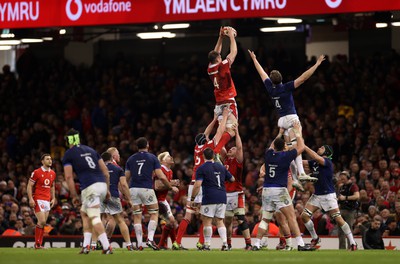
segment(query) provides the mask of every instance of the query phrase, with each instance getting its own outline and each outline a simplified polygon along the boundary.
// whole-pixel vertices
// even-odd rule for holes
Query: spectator
[[[355,214],[359,206],[358,200],[359,198],[359,190],[357,185],[353,183],[350,179],[350,174],[346,171],[342,171],[339,175],[340,182],[339,185],[339,192],[338,199],[339,207],[341,214],[343,218],[350,227],[353,227],[355,220]],[[339,229],[339,249],[343,249],[350,248],[350,243],[341,229]],[[347,240],[347,246],[345,245]]]
[[[35,232],[35,229],[36,225],[33,220],[31,216],[28,212],[24,212],[26,213],[23,213],[24,222],[25,226],[23,233],[24,235],[29,236],[34,236]]]
[[[381,226],[381,220],[382,220],[380,216],[375,216],[369,227],[363,232],[362,238],[363,246],[365,250],[374,249],[379,249],[383,250],[385,249],[384,244],[382,237],[382,232],[380,228]]]
[[[383,234],[383,236],[400,236],[400,229],[397,225],[396,221],[392,220],[391,220],[386,223],[387,227]]]

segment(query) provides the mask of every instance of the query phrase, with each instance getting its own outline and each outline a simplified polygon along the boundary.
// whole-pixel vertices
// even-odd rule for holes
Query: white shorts
[[[120,213],[123,211],[121,201],[119,197],[110,197],[110,199],[105,201],[101,204],[100,211],[102,213],[106,213],[111,215],[115,215]]]
[[[153,189],[141,188],[130,188],[130,191],[131,199],[133,203],[133,205],[142,205],[140,204],[146,205],[158,204],[157,199],[155,193]]]
[[[49,212],[51,208],[50,206],[50,202],[45,200],[35,200],[36,204],[35,202],[35,212]]]
[[[237,104],[235,98],[231,98],[227,100],[226,103],[220,103],[215,105],[214,112],[217,117],[219,122],[222,118],[222,115],[224,107],[229,105],[230,113],[234,115],[236,120],[238,119],[238,113]],[[228,114],[228,118],[229,120],[229,116]]]
[[[284,207],[291,206],[292,204],[292,200],[286,187],[271,187],[265,188],[264,186],[262,193],[262,210],[265,211],[272,212]]]
[[[200,213],[205,216],[212,218],[216,217],[221,219],[225,218],[226,204],[210,204],[206,205],[201,205],[200,209]]]
[[[288,130],[288,129],[293,127],[293,123],[296,121],[299,121],[299,119],[298,115],[294,114],[289,114],[291,115],[282,116],[284,117],[279,118],[278,123],[278,127],[286,129],[285,130],[284,135],[287,136],[289,135]]]
[[[160,206],[159,204],[159,206],[160,216],[161,218],[161,216],[168,219],[171,217],[173,217],[173,214],[169,203],[166,200],[162,201],[158,201],[160,202],[158,203],[163,205]],[[161,214],[162,209],[161,211],[161,206],[162,206],[163,206],[166,211]]]
[[[196,197],[195,198],[194,202],[197,203],[201,203],[202,201],[202,188],[200,188],[198,193]],[[187,200],[189,202],[191,202],[191,198],[193,190],[193,186],[195,185],[189,185],[188,189],[188,193]]]
[[[338,208],[338,205],[336,193],[329,193],[331,194],[321,195],[317,195],[313,194],[309,199],[307,203],[314,206],[324,210],[324,211],[328,212],[334,209]]]
[[[89,186],[82,191],[81,194],[82,205],[81,210],[86,213],[87,208],[91,208],[100,205],[104,200],[107,193],[107,184],[103,182],[98,182]]]
[[[225,215],[228,216],[232,217],[235,215],[245,215],[245,207],[244,209],[245,201],[245,197],[243,192],[230,192],[232,193],[227,193],[227,198],[226,211]]]

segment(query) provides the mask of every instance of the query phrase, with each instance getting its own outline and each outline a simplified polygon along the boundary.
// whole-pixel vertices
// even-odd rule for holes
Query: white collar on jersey
[[[164,165],[161,165],[165,170],[170,171],[170,169]]]
[[[50,168],[48,168],[48,170],[43,166],[41,166],[41,169],[46,172],[48,172],[52,169]]]

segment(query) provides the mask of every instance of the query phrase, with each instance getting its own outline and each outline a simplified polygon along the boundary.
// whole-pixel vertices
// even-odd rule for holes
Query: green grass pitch
[[[365,264],[369,263],[380,264],[388,263],[392,264],[399,263],[400,257],[400,251],[367,251],[361,250],[353,252],[349,251],[329,250],[323,250],[312,252],[285,251],[265,250],[255,252],[240,250],[235,250],[227,252],[223,252],[216,250],[208,252],[203,252],[194,250],[184,251],[154,251],[147,249],[141,252],[135,251],[130,253],[125,249],[116,249],[113,255],[102,255],[100,251],[91,252],[87,255],[78,255],[79,248],[56,248],[44,250],[38,250],[22,248],[0,248],[0,264],[45,264],[49,263],[62,264],[108,264],[133,263],[144,264],[148,263],[161,264],[190,264],[194,263],[221,264],[235,264],[262,263],[269,264],[273,263],[320,264],[342,264],[346,263],[357,264]]]

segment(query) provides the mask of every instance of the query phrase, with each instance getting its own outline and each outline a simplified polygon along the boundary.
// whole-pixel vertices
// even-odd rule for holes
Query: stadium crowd
[[[180,192],[169,198],[173,213],[178,222],[182,220],[186,203],[186,192],[191,179],[193,164],[194,137],[198,132],[203,131],[213,118],[214,101],[211,84],[206,73],[207,60],[194,57],[182,59],[176,68],[169,68],[152,61],[142,64],[126,59],[121,55],[110,65],[98,60],[90,67],[76,67],[64,60],[43,63],[28,50],[17,62],[18,79],[8,66],[4,66],[0,79],[0,235],[8,229],[16,230],[23,235],[33,235],[35,227],[34,213],[29,205],[26,189],[29,177],[34,170],[40,166],[40,155],[50,152],[57,177],[55,185],[57,204],[51,211],[45,231],[47,235],[68,234],[83,234],[79,211],[72,204],[64,176],[61,160],[66,150],[64,135],[72,127],[80,131],[83,142],[101,154],[110,147],[117,147],[121,156],[120,166],[124,166],[129,156],[137,151],[134,143],[137,138],[144,136],[149,140],[150,152],[156,155],[168,150],[174,158],[174,178],[181,180]],[[351,180],[359,187],[360,197],[353,228],[355,236],[361,234],[362,226],[367,226],[377,214],[382,217],[381,232],[387,236],[400,236],[400,111],[398,102],[400,89],[400,56],[394,52],[387,55],[377,54],[366,58],[338,55],[325,61],[316,72],[294,95],[298,113],[303,127],[303,136],[307,145],[315,150],[324,144],[333,146],[333,160],[337,179],[342,171],[347,171]],[[263,162],[264,151],[278,133],[277,118],[272,103],[249,58],[240,51],[232,70],[232,75],[236,85],[239,114],[239,130],[243,142],[244,158],[244,169],[243,174],[246,199],[246,216],[251,232],[260,219],[261,202],[257,193],[259,169]],[[261,47],[255,51],[260,62],[269,71],[276,68],[280,70],[287,81],[293,79],[315,62],[316,58],[312,58],[300,69],[290,68],[291,60],[289,53],[283,61],[281,52],[271,51]],[[319,235],[337,235],[338,231],[330,217],[317,210],[312,218]],[[308,233],[300,217],[313,188],[309,183],[305,192],[298,192],[294,204],[301,232]],[[187,234],[198,234],[199,220],[197,215],[192,220],[187,229]],[[124,211],[124,218],[133,236],[133,216]],[[144,229],[150,218],[149,214],[143,214]]]

